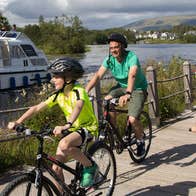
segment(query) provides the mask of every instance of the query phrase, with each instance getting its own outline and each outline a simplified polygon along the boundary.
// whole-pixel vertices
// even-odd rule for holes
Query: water
[[[185,60],[187,60],[192,64],[196,64],[196,44],[138,44],[134,45],[132,44],[128,46],[127,50],[131,50],[135,52],[139,59],[141,63],[142,64],[143,64],[149,60],[155,60],[159,62],[159,61],[165,64],[168,64],[172,57],[179,57]],[[81,63],[87,70],[92,71],[96,70],[101,64],[105,56],[107,56],[109,51],[108,50],[108,45],[93,45],[89,46],[91,50],[88,52],[86,52],[84,56],[79,57]]]
[[[173,56],[180,57],[184,59],[184,60],[188,60],[191,64],[196,64],[196,44],[139,44],[135,45],[128,45],[128,50],[131,50],[135,52],[140,60],[141,64],[143,64],[148,60],[154,60],[163,62],[167,64]],[[84,54],[71,56],[78,58],[81,63],[88,72],[93,72],[98,69],[102,62],[105,56],[107,56],[109,51],[108,49],[108,45],[91,45],[89,51]],[[0,94],[0,110],[4,110],[6,109],[13,108],[24,107],[24,103],[28,103],[28,98],[26,97],[22,97],[16,93],[15,92],[11,92],[8,94]],[[9,115],[11,119],[11,115],[6,113],[4,114],[0,113],[0,126],[8,121],[8,117]],[[16,101],[15,101],[18,97],[19,96],[20,97],[19,102],[20,100],[20,103],[16,103]],[[49,57],[49,59],[54,59],[58,57],[56,56],[57,57],[52,56],[53,57]]]

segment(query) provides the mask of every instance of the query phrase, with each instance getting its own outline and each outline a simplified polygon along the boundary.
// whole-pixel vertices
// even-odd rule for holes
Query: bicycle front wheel
[[[3,196],[37,196],[35,195],[44,196],[53,196],[60,195],[60,194],[56,187],[49,179],[44,176],[42,178],[42,182],[41,189],[38,189],[35,185],[35,175],[32,173],[28,173],[26,174],[22,174],[24,175],[20,176],[7,185],[0,195]]]
[[[131,135],[131,141],[133,141],[133,143],[129,146],[128,150],[131,158],[134,162],[139,163],[143,161],[147,155],[149,151],[151,143],[152,137],[152,126],[151,121],[149,116],[147,112],[142,111],[139,119],[143,128],[144,138],[143,137],[145,144],[145,152],[140,156],[137,155],[137,145],[135,135],[133,129],[132,131],[133,133]]]
[[[93,186],[87,193],[87,195],[92,195],[90,194],[96,195],[100,195],[111,196],[113,193],[116,180],[116,163],[114,155],[111,149],[103,142],[100,141],[91,146],[91,147],[89,150],[89,154],[96,163],[98,166],[98,173],[95,178],[95,182]]]

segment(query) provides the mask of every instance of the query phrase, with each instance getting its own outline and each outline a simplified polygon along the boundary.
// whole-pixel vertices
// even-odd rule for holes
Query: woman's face
[[[54,75],[51,80],[51,84],[52,82],[55,86],[55,89],[58,90],[62,89],[64,84],[64,79],[61,77],[57,75]]]
[[[114,41],[110,41],[109,46],[110,52],[113,57],[117,58],[121,56],[121,46],[122,48],[121,43]]]

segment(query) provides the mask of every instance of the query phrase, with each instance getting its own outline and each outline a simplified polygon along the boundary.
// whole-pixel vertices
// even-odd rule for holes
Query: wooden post
[[[151,119],[152,123],[153,126],[157,128],[158,127],[160,126],[159,106],[158,96],[157,83],[156,74],[155,70],[152,66],[148,66],[147,68],[146,75],[148,83],[148,98],[149,106],[148,104],[149,111],[149,115]]]
[[[96,86],[92,89],[90,94],[94,97],[95,97],[95,98],[92,103],[93,105],[94,111],[96,116],[98,120],[101,120],[102,114],[102,106],[101,108],[99,102],[101,99],[101,87],[100,82],[101,81],[97,82]]]
[[[187,109],[192,109],[192,81],[191,70],[191,66],[189,62],[187,61],[186,60],[183,64],[183,72],[185,76],[184,78],[184,82],[185,98],[185,104]]]

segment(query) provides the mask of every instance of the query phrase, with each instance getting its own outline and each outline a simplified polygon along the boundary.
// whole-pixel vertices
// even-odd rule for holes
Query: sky
[[[181,15],[185,15],[196,14],[196,0],[188,0],[184,1],[174,0],[140,0],[136,1],[130,0],[0,0],[0,12],[9,20],[10,24],[15,24],[20,27],[23,27],[28,24],[34,24],[38,23],[38,19],[40,15],[44,16],[45,21],[54,19],[56,15],[59,17],[63,15],[72,16],[78,16],[82,22],[84,27],[91,29],[105,29],[109,28],[120,27],[139,20],[164,16]]]

